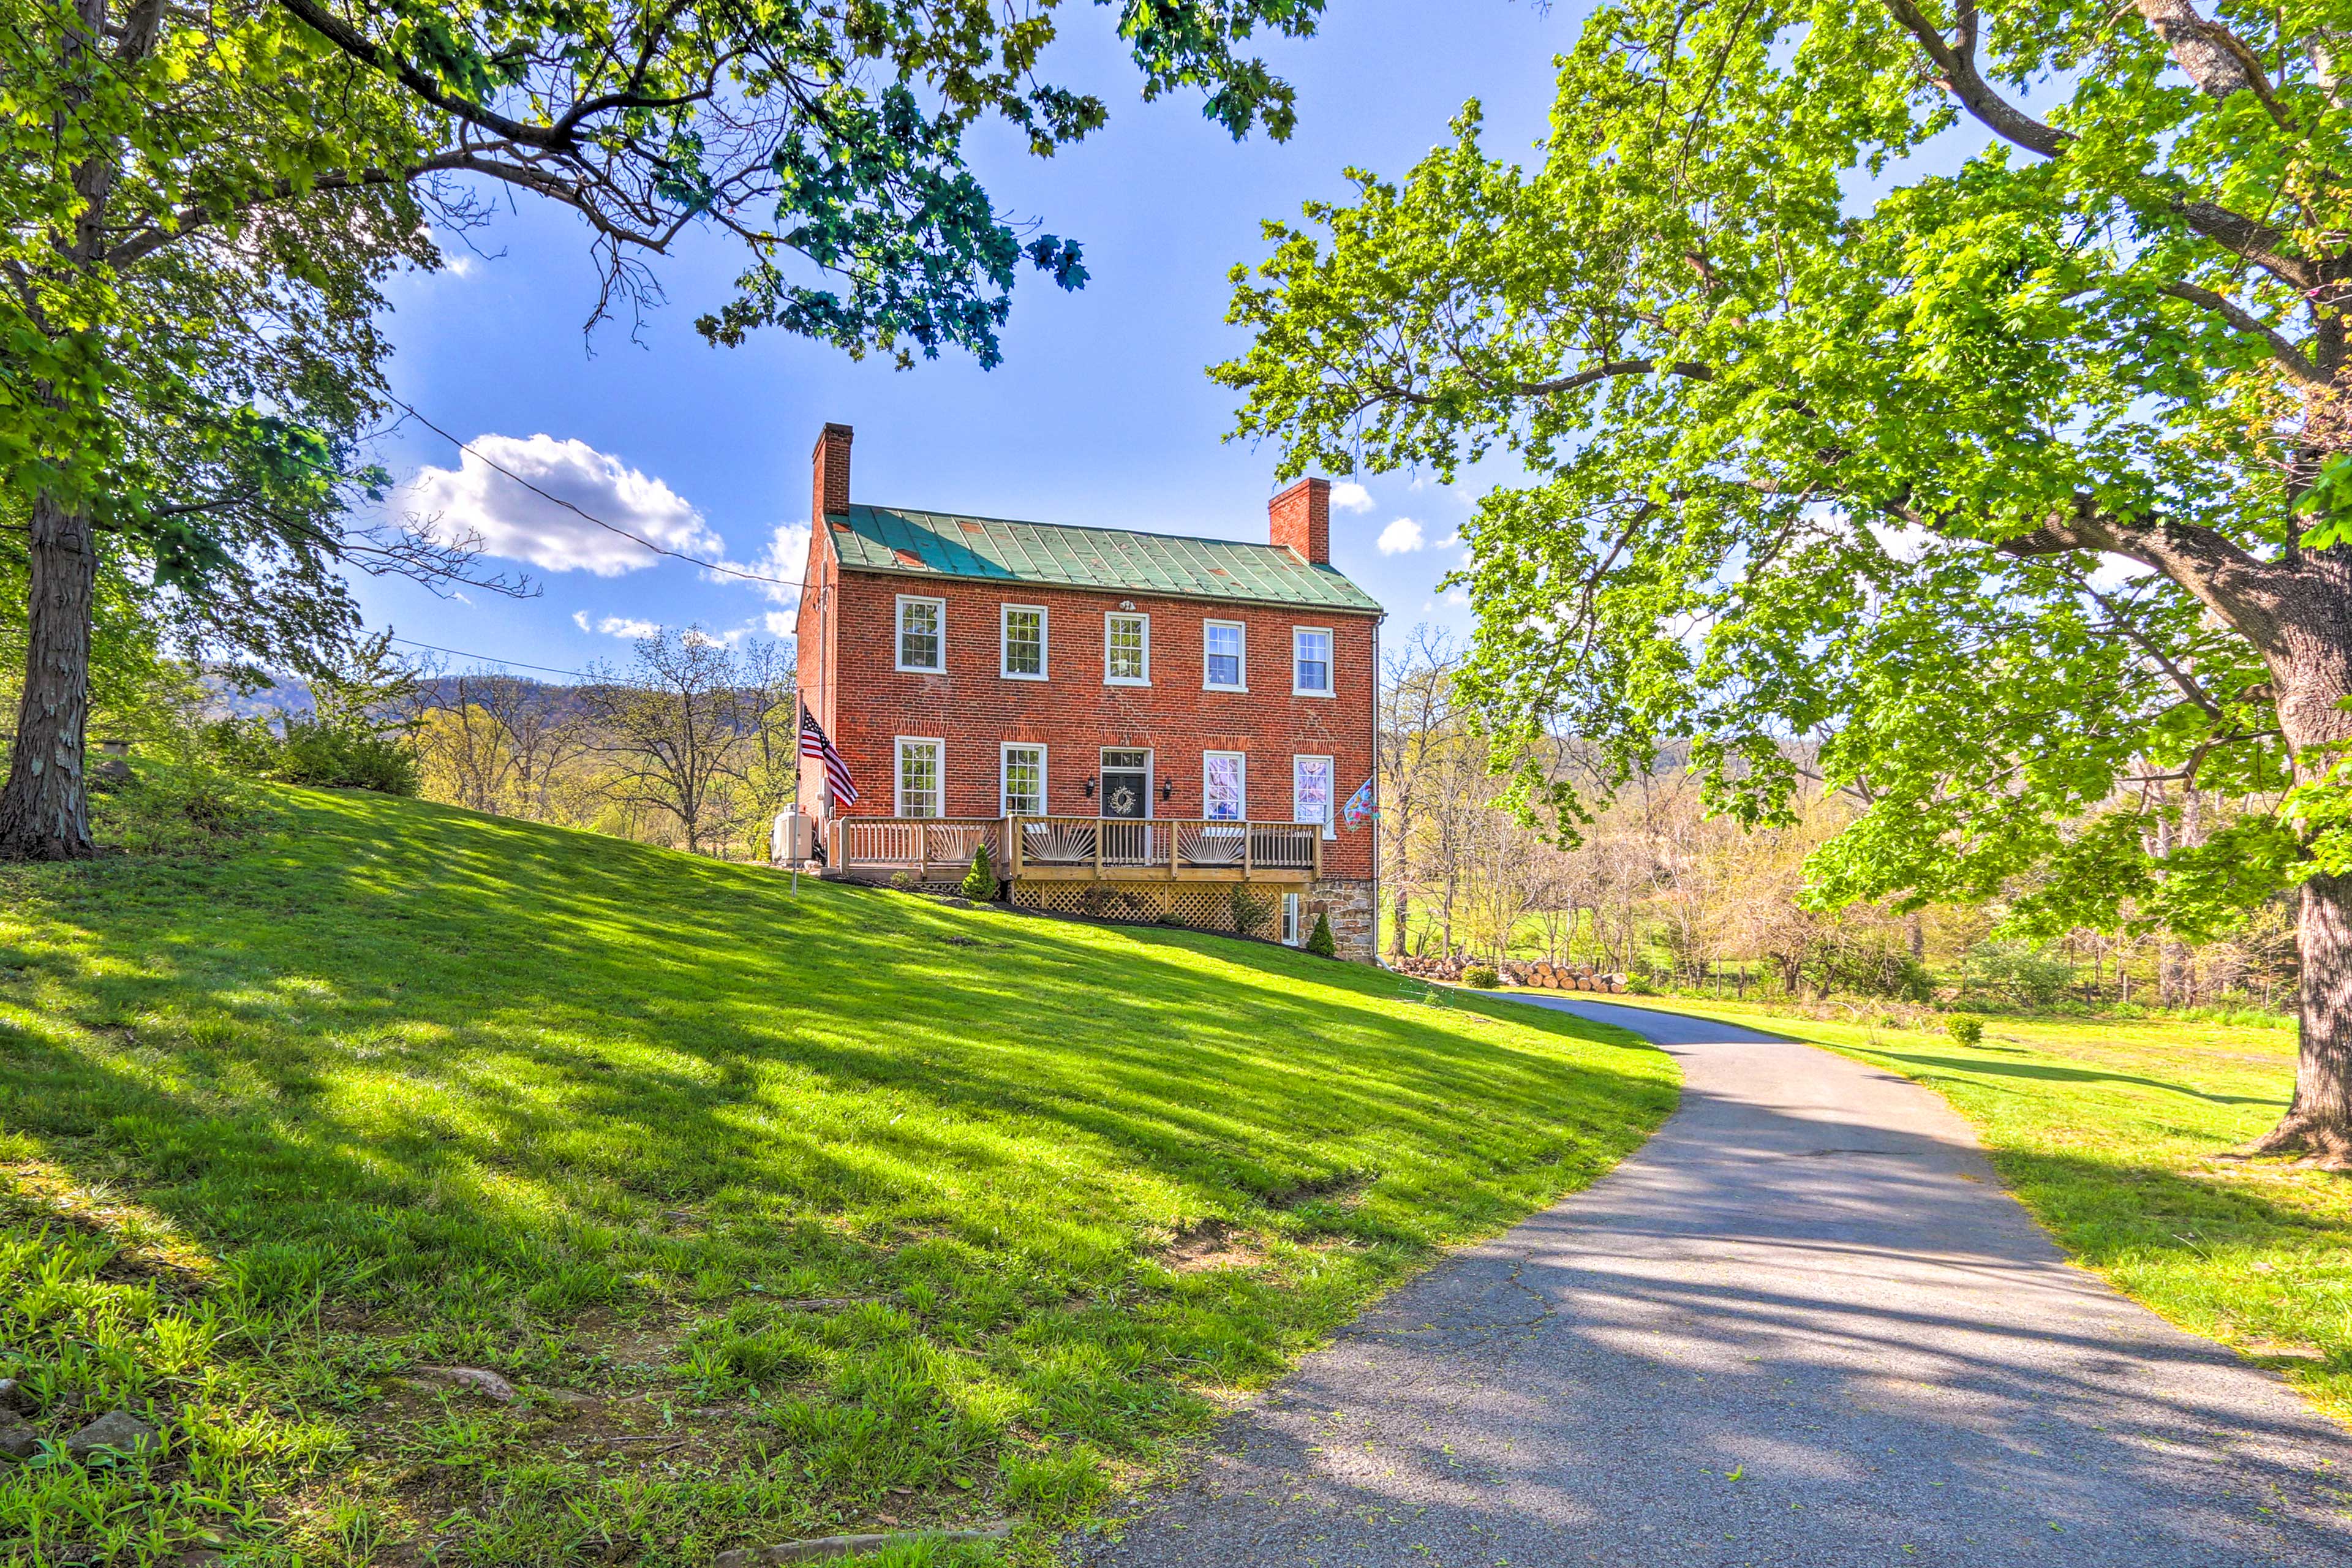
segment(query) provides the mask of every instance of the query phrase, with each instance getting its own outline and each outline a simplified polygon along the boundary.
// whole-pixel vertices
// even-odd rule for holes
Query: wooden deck
[[[1136,820],[1073,816],[1016,816],[1006,818],[840,818],[829,825],[827,848],[833,875],[878,879],[902,875],[934,882],[961,875],[983,843],[999,875],[1014,881],[1186,881],[1304,885],[1320,875],[1323,838],[1318,824],[1194,819]]]

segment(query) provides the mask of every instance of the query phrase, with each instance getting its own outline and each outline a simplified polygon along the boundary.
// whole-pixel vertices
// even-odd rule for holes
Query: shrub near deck
[[[1669,1110],[1671,1067],[1622,1035],[1490,1002],[1430,1006],[1393,976],[1207,936],[1076,926],[803,880],[797,899],[771,873],[416,803],[286,790],[262,833],[221,858],[0,871],[0,1375],[22,1378],[46,1435],[114,1407],[155,1423],[170,1449],[151,1469],[41,1463],[0,1483],[0,1556],[60,1563],[85,1547],[128,1563],[216,1538],[251,1562],[386,1562],[559,1563],[633,1542],[646,1563],[695,1563],[729,1545],[1018,1515],[1052,1525],[1158,1461],[1233,1388],[1262,1381],[1443,1246],[1494,1231],[1608,1168]],[[449,1369],[493,1371],[521,1391],[502,1404]]]

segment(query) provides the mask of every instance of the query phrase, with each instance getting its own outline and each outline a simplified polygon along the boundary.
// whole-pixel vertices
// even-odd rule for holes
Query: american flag
[[[833,798],[843,804],[855,804],[858,795],[846,763],[812,714],[803,708],[799,736],[800,754],[804,758],[821,760]]]

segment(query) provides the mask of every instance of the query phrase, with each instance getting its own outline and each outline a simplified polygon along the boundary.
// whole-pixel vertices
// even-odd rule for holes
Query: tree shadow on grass
[[[372,1290],[434,1290],[446,1270],[492,1268],[523,1292],[581,1263],[691,1279],[809,1271],[848,1289],[888,1278],[898,1247],[929,1233],[957,1240],[960,1277],[994,1273],[1045,1292],[1131,1268],[1142,1236],[1212,1213],[1280,1226],[1280,1195],[1357,1174],[1389,1180],[1340,1224],[1357,1244],[1412,1251],[1486,1226],[1622,1154],[1672,1100],[1656,1062],[1585,1044],[1596,1031],[1557,1021],[1402,1006],[1379,995],[1389,977],[1261,947],[1143,931],[1084,935],[885,893],[807,883],[797,897],[769,874],[444,808],[291,795],[286,835],[226,862],[13,873],[5,885],[32,927],[0,995],[47,1018],[0,1041],[0,1095],[8,1124],[89,1179],[127,1178],[178,1225],[225,1247],[318,1243]],[[974,951],[938,941],[980,926],[994,946]]]
[[[1223,1431],[1208,1465],[1095,1563],[1195,1568],[1229,1562],[1464,1560],[1757,1563],[1923,1559],[2019,1567],[2057,1561],[2196,1568],[2220,1563],[2311,1563],[2343,1561],[2348,1540],[2336,1479],[2352,1460],[2352,1441],[2211,1342],[2164,1330],[2077,1268],[1982,1173],[1971,1142],[1886,1121],[1823,1119],[1818,1096],[1781,1104],[1698,1087],[1660,1139],[1601,1185],[1419,1277]],[[2340,1394],[2352,1385],[2352,1352],[2321,1284],[2342,1276],[2347,1227],[2260,1194],[2213,1189],[2167,1169],[2061,1154],[2004,1163],[2030,1202],[2053,1190],[2080,1205],[2050,1228],[2087,1263],[2150,1271],[2179,1263],[2228,1265],[2241,1243],[2280,1261],[2268,1302],[2227,1298],[2237,1329],[2303,1327],[2333,1358],[2290,1370],[2306,1389]],[[2184,1290],[2140,1292],[2174,1320],[2200,1327],[2200,1283],[2244,1284],[2224,1267]]]
[[[2286,1097],[2220,1095],[2178,1082],[2097,1069],[2061,1066],[2046,1062],[1997,1062],[1894,1051],[1879,1047],[1867,1048],[1871,1054],[1924,1068],[1941,1068],[1961,1074],[1980,1074],[2060,1082],[2116,1083],[2165,1090],[2219,1105],[2274,1105],[2284,1111]]]

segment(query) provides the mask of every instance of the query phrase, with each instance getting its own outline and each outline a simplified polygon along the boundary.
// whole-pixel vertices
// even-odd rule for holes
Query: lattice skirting
[[[1232,884],[1137,883],[1054,881],[1015,881],[1012,900],[1018,907],[1055,913],[1143,923],[1169,923],[1202,930],[1272,938],[1279,936],[1280,890],[1249,890],[1237,901]]]

